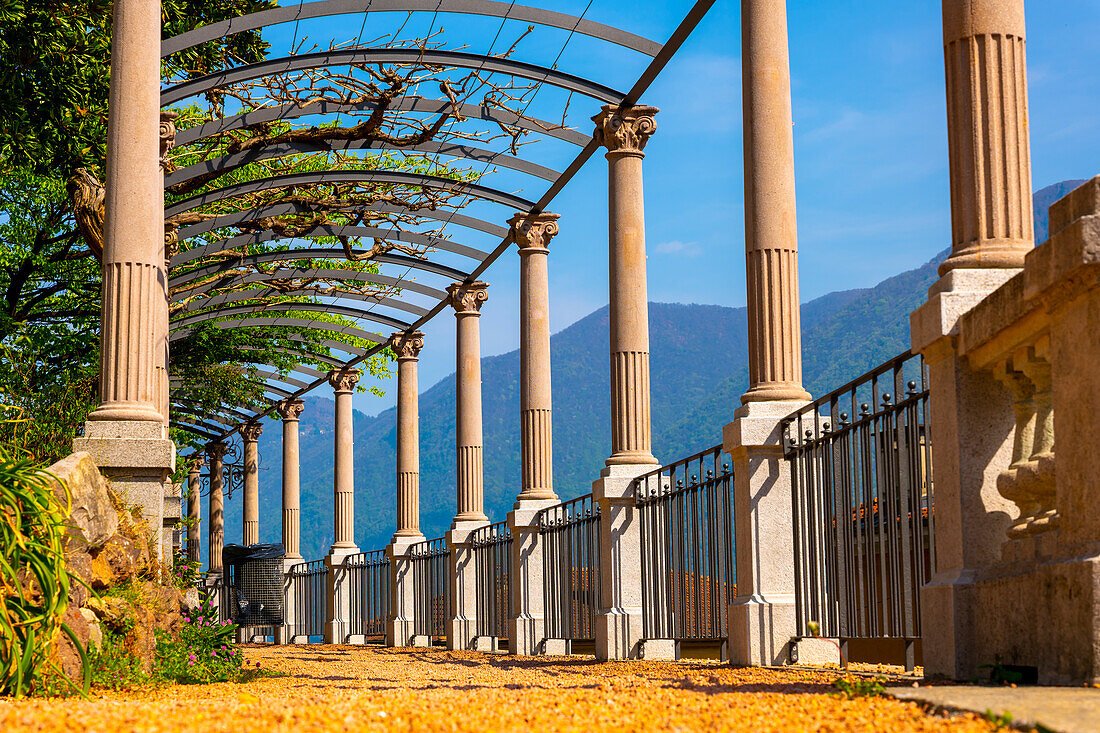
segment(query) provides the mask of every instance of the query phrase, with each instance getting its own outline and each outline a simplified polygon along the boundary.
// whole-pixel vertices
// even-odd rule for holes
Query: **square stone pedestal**
[[[509,624],[509,650],[510,654],[530,656],[543,653],[545,628],[543,546],[540,540],[538,516],[541,511],[559,503],[558,499],[536,500],[519,499],[508,516],[508,524],[513,536],[512,553],[512,576],[510,584],[511,604],[514,615]]]
[[[394,536],[385,551],[390,563],[391,616],[386,624],[386,645],[392,647],[406,647],[415,646],[414,639],[415,600],[412,563],[409,551],[412,546],[425,540],[423,534],[413,536]]]
[[[350,629],[351,595],[349,574],[344,562],[347,557],[359,552],[357,547],[343,548],[332,547],[325,561],[328,571],[327,576],[325,642],[329,644],[346,644]]]
[[[450,604],[452,616],[448,621],[447,645],[450,650],[465,650],[474,648],[477,631],[478,592],[477,571],[471,538],[476,530],[488,525],[487,521],[464,522],[456,522],[446,536],[447,547],[450,551]]]

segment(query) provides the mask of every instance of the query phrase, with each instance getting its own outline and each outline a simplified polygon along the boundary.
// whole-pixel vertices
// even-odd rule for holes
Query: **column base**
[[[478,529],[488,525],[488,521],[469,520],[471,521],[456,520],[446,535],[447,546],[450,550],[450,585],[452,617],[448,621],[447,647],[451,650],[465,650],[472,649],[477,632],[478,587],[477,580],[477,570],[472,549],[471,540],[473,533]]]
[[[414,635],[415,602],[411,562],[408,556],[409,548],[425,539],[421,533],[417,535],[395,535],[385,549],[386,555],[390,560],[391,616],[387,621],[385,643],[387,647],[413,647]]]
[[[739,597],[729,606],[727,614],[730,663],[735,666],[779,666],[788,664],[790,660],[790,645],[796,634],[796,619],[795,600],[793,595],[755,596]]]
[[[325,560],[328,569],[326,594],[327,610],[324,638],[327,644],[345,644],[350,628],[351,601],[348,575],[343,563],[347,557],[358,552],[357,547],[341,548],[333,547]]]
[[[557,498],[535,499],[519,497],[508,517],[508,524],[513,536],[512,555],[511,604],[512,610],[516,615],[509,620],[509,654],[527,656],[541,654],[545,637],[543,549],[539,534],[538,515],[543,510],[560,503]]]
[[[595,656],[598,661],[637,659],[642,658],[642,608],[638,606],[627,608],[615,608],[599,613],[595,620]]]

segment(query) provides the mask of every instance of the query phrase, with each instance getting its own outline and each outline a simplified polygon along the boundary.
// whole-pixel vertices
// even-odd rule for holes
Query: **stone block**
[[[647,639],[642,642],[640,658],[649,661],[672,661],[677,658],[676,649],[676,642],[672,639]]]
[[[834,638],[804,637],[792,641],[793,648],[791,656],[791,661],[800,665],[815,666],[839,666],[841,662],[839,640]]]
[[[410,646],[420,648],[431,647],[431,637],[426,635],[412,635],[410,642]]]
[[[71,527],[91,547],[100,547],[118,530],[118,516],[108,493],[107,480],[101,473],[88,452],[76,452],[49,467],[45,470],[54,477],[54,492],[63,506],[69,504],[70,508],[69,517]]]
[[[564,639],[548,639],[543,640],[542,653],[549,656],[566,656],[569,652],[568,648],[569,642]]]

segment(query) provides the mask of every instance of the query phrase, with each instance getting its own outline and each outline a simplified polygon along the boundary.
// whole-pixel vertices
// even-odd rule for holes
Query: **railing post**
[[[392,334],[390,345],[398,361],[397,447],[396,464],[397,500],[397,528],[390,544],[386,548],[386,556],[390,559],[391,613],[386,629],[386,645],[404,647],[412,645],[416,608],[414,590],[413,565],[409,551],[411,546],[425,540],[419,528],[419,449],[417,364],[419,354],[424,345],[423,334],[418,332]]]
[[[354,518],[353,428],[352,393],[359,379],[359,371],[352,369],[342,369],[329,372],[328,379],[335,392],[334,503],[334,543],[326,559],[328,570],[326,642],[332,644],[344,643],[350,614],[350,593],[344,561],[347,556],[358,553],[358,549],[353,540]]]
[[[727,618],[730,662],[744,665],[774,665],[788,662],[789,643],[796,632],[791,472],[783,453],[782,419],[810,399],[802,386],[792,122],[785,0],[746,0],[742,3],[746,250],[750,383],[734,419],[723,431],[723,450],[731,455],[733,467],[737,597],[732,601]]]
[[[641,551],[633,479],[658,465],[651,451],[648,308],[642,174],[643,149],[656,129],[657,108],[638,105],[626,108],[606,104],[595,118],[594,139],[607,148],[609,179],[609,268],[612,453],[593,488],[593,500],[601,507],[600,536],[601,570],[600,611],[595,623],[597,659],[625,659],[640,656],[642,628]]]
[[[925,671],[955,678],[972,676],[977,668],[960,641],[967,636],[966,594],[971,591],[974,572],[996,561],[1006,528],[1017,513],[1015,507],[997,492],[996,478],[1012,461],[1013,401],[1008,390],[989,373],[974,368],[959,353],[959,324],[961,317],[1017,273],[1033,243],[1031,179],[1027,118],[1024,0],[960,0],[943,3],[943,36],[946,71],[952,218],[952,254],[940,267],[941,279],[930,288],[928,301],[911,314],[911,348],[924,356],[929,372],[933,472],[938,516],[935,575],[921,592]]]

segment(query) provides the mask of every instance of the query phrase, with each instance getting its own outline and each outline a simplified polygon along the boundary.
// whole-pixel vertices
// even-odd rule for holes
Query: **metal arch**
[[[269,392],[278,396],[283,399],[290,397],[295,393],[268,383],[246,378],[242,378],[243,382],[261,387],[265,392]]]
[[[280,73],[333,66],[343,66],[366,63],[417,63],[437,66],[463,68],[508,75],[547,84],[584,95],[605,103],[618,104],[626,94],[587,79],[538,65],[511,59],[461,51],[394,48],[358,48],[328,51],[277,58],[231,68],[169,86],[160,92],[162,107],[223,87]]]
[[[314,354],[304,351],[299,351],[289,348],[276,346],[269,348],[275,351],[294,357],[310,358],[333,367],[338,368],[342,367],[345,362],[332,357]],[[313,369],[300,363],[296,365],[295,371],[309,374],[317,379],[324,377],[324,373]],[[241,351],[259,351],[259,348],[242,347]],[[296,338],[293,336],[288,336],[288,340],[295,340],[304,342],[304,339]]]
[[[496,165],[549,181],[556,180],[560,172],[507,154],[458,143],[431,141],[403,147],[395,146],[376,140],[327,140],[315,142],[277,144],[206,160],[175,171],[165,176],[165,186],[169,187],[201,176],[266,160],[300,154],[349,151],[354,150],[394,150],[402,152],[412,151],[463,159],[489,165]]]
[[[225,263],[200,267],[170,279],[169,284],[170,289],[233,267],[308,259],[347,259],[343,249],[327,248],[317,248],[263,253],[245,256],[234,260],[231,264]],[[406,256],[390,254],[383,254],[373,257],[370,261],[408,267],[443,276],[453,280],[464,281],[470,274],[460,270],[428,261]],[[353,254],[364,254],[363,249],[357,252],[353,250]]]
[[[169,423],[180,429],[211,440],[217,439],[219,427],[206,424],[200,421],[196,423],[174,420]],[[186,415],[182,417],[194,420],[193,416]]]
[[[321,236],[343,237],[367,237],[383,239],[387,241],[407,242],[450,252],[481,261],[489,253],[438,237],[395,229],[383,229],[376,227],[352,226],[338,226],[325,224],[305,231],[293,237],[282,235],[270,229],[220,240],[189,249],[174,256],[170,263],[173,267],[210,254],[217,254],[243,246],[282,239],[303,239]]]
[[[170,328],[183,328],[217,318],[248,314],[257,315],[269,312],[318,312],[338,315],[370,321],[402,331],[409,329],[412,324],[392,317],[350,307],[332,304],[301,302],[282,302],[261,307],[253,306],[232,306],[225,308],[218,308],[170,322]]]
[[[302,388],[307,387],[310,383],[287,376],[282,376],[278,373],[255,368],[250,371],[255,374],[264,378],[281,383],[290,385],[296,388]]]
[[[422,316],[428,313],[428,309],[391,298],[358,293],[346,293],[330,294],[308,289],[301,289],[285,291],[275,291],[271,288],[263,287],[244,290],[236,290],[208,298],[193,301],[186,306],[184,312],[198,311],[240,301],[253,300],[275,293],[282,297],[307,296],[353,300],[371,303],[407,312],[417,316]]]
[[[238,407],[246,409],[252,409],[252,406],[246,405],[228,405],[221,403],[218,409],[219,412],[224,413],[241,421],[246,421],[251,416],[247,413],[236,409]],[[192,400],[173,398],[172,405],[182,405],[188,408],[204,409],[204,405]],[[228,424],[234,425],[237,423],[229,423]]]
[[[386,286],[395,287],[439,300],[448,297],[445,292],[404,278],[352,270],[316,268],[281,268],[271,272],[259,271],[239,276],[228,283],[219,287],[226,289],[242,286],[265,283],[274,280],[303,279],[323,279],[342,282],[363,282]],[[203,294],[214,288],[215,283],[191,292]],[[418,306],[406,304],[406,310],[413,313],[421,310]]]
[[[240,423],[233,420],[232,416],[227,417],[214,413],[212,414],[204,412],[202,407],[197,405],[186,405],[180,402],[174,402],[173,407],[177,414],[197,420],[197,424],[205,426],[211,426],[215,423],[229,427],[235,427]]]
[[[215,322],[214,325],[224,330],[232,328],[241,328],[253,326],[286,327],[325,331],[358,338],[378,344],[385,344],[388,339],[379,334],[370,333],[354,327],[328,323],[323,321],[313,321],[302,319],[279,317],[255,317]],[[319,343],[327,348],[336,349],[357,356],[366,356],[367,350],[350,344],[333,340],[324,340]],[[171,331],[168,342],[178,341],[190,334],[191,329]]]
[[[489,0],[373,0],[367,5],[361,0],[326,0],[297,5],[288,5],[209,24],[162,41],[161,58],[224,36],[300,20],[365,12],[434,12],[475,15],[514,20],[571,31],[617,45],[653,57],[662,49],[661,44],[612,26],[549,10]]]
[[[373,99],[350,104],[339,104],[333,101],[323,100],[305,106],[289,103],[262,108],[217,119],[178,131],[174,141],[174,147],[181,147],[214,135],[236,129],[311,115],[331,115],[371,110],[378,106]],[[467,119],[493,123],[539,133],[583,148],[591,140],[590,136],[538,118],[525,117],[506,109],[466,103],[460,103],[457,109]],[[396,112],[414,112],[436,115],[456,109],[448,99],[429,99],[418,96],[404,96],[391,101],[389,109]]]
[[[465,182],[433,175],[400,171],[370,170],[363,169],[351,170],[331,169],[325,171],[279,175],[230,185],[191,197],[165,207],[165,216],[170,217],[201,206],[219,202],[249,193],[312,184],[339,183],[372,183],[377,182],[395,185],[414,186],[451,191],[475,196],[523,211],[528,211],[536,205],[527,199],[476,183]]]
[[[317,213],[312,209],[297,203],[279,203],[232,213],[181,229],[178,233],[178,241],[183,241],[216,229],[232,226],[259,218],[299,214]],[[376,202],[366,213],[391,213],[399,215],[410,214],[423,218],[469,228],[502,238],[508,235],[508,229],[481,219],[457,213],[447,215],[443,212],[426,210],[414,212],[406,207]],[[335,208],[331,211],[350,211],[350,209]]]

